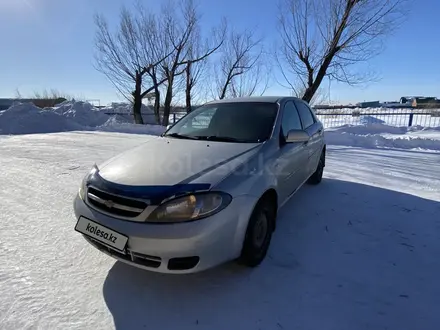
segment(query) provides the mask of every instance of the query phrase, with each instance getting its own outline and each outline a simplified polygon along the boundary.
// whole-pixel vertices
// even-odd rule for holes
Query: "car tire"
[[[265,258],[270,245],[272,234],[274,229],[276,214],[276,205],[268,198],[264,198],[258,203],[253,212],[249,221],[245,237],[241,254],[238,260],[240,264],[250,267],[257,267]]]
[[[315,171],[312,175],[308,180],[307,183],[309,184],[316,185],[320,183],[322,181],[323,173],[325,165],[325,150],[323,150],[320,157],[317,167]]]

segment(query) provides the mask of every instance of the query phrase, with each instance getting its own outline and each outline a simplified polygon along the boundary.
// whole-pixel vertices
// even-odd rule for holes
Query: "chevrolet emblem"
[[[114,206],[114,202],[112,200],[108,200],[104,202],[104,205],[108,208],[112,208]]]

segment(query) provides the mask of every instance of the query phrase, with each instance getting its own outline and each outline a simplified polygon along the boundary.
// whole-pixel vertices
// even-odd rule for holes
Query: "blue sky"
[[[94,31],[93,14],[97,12],[104,14],[111,23],[117,24],[121,4],[129,4],[129,0],[0,0],[0,97],[13,97],[17,89],[24,95],[53,88],[66,93],[88,99],[100,99],[102,103],[119,100],[115,90],[102,74],[96,71],[93,66],[93,47]],[[389,38],[385,52],[370,62],[381,77],[381,81],[361,88],[356,88],[332,83],[330,96],[332,101],[349,102],[368,100],[393,100],[405,95],[423,95],[440,97],[440,44],[438,35],[440,31],[440,0],[414,0],[410,15],[399,31]],[[221,16],[227,16],[236,28],[257,26],[269,42],[277,37],[275,28],[277,11],[274,0],[199,0],[200,8],[203,15],[203,24],[210,26],[216,24]],[[285,94],[286,90],[282,87],[273,84],[266,94]],[[156,11],[162,1],[144,0],[146,4]]]

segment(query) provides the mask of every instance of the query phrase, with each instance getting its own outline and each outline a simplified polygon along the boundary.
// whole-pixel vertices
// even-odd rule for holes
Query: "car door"
[[[289,101],[285,103],[282,113],[280,136],[280,143],[279,156],[276,164],[277,170],[278,190],[279,188],[280,201],[283,201],[299,187],[303,183],[308,159],[308,153],[307,144],[303,143],[285,143],[285,139],[289,131],[293,129],[302,130],[301,120],[293,101]]]
[[[295,100],[295,105],[298,111],[302,123],[303,129],[310,135],[310,139],[307,145],[308,160],[306,174],[307,178],[315,171],[318,163],[322,148],[323,134],[323,129],[322,124],[318,121],[310,107],[302,100]]]

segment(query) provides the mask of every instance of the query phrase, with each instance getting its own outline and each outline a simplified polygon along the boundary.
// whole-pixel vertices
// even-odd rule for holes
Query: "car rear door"
[[[295,100],[295,105],[298,111],[302,123],[303,129],[310,135],[310,139],[307,145],[308,159],[307,171],[306,173],[307,177],[308,177],[315,172],[319,159],[323,145],[323,129],[322,125],[316,118],[311,109],[304,101],[300,100]]]
[[[280,145],[279,154],[276,165],[276,170],[278,182],[278,188],[280,196],[280,201],[283,201],[292,193],[304,182],[306,174],[306,168],[308,160],[308,151],[307,144],[303,143],[282,143],[283,139],[287,138],[287,134],[290,130],[295,129],[302,130],[301,119],[293,101],[287,101],[284,106],[282,114],[280,137],[281,140]]]

